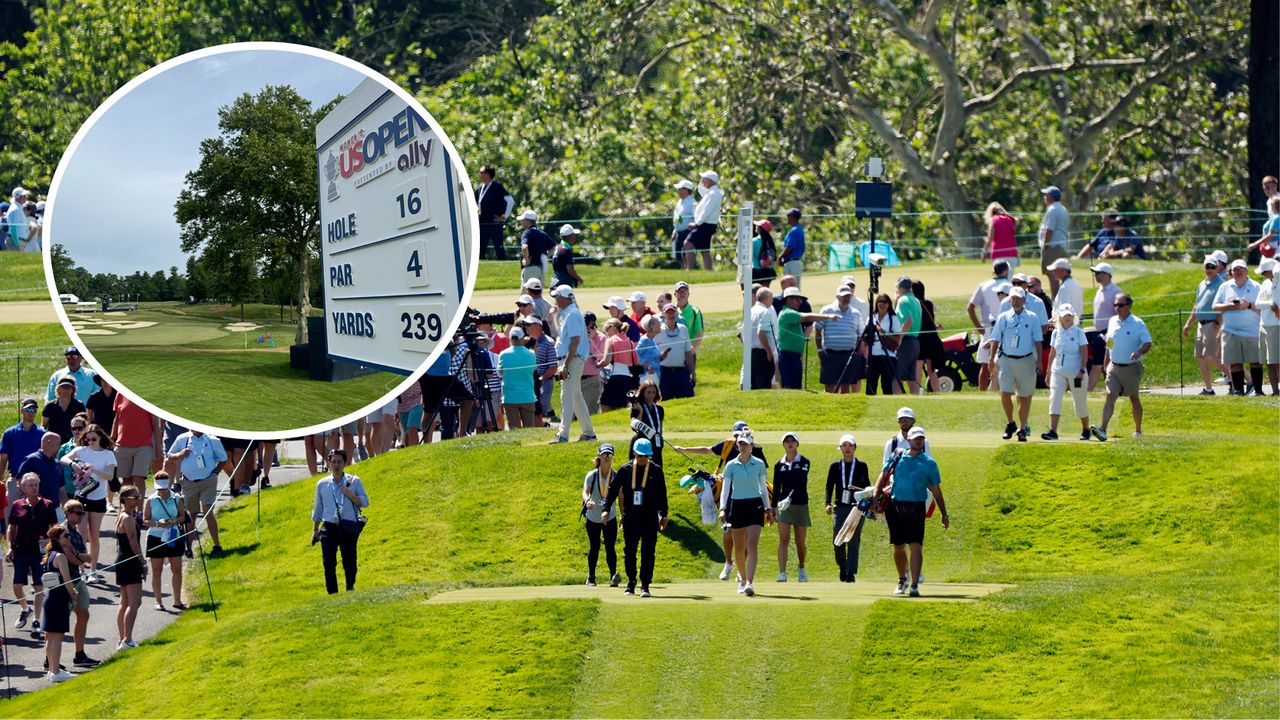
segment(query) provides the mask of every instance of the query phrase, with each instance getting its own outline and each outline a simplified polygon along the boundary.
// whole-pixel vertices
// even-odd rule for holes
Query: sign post
[[[739,280],[743,287],[742,346],[742,374],[741,385],[743,391],[751,390],[751,326],[751,309],[754,302],[752,290],[752,257],[751,245],[754,202],[746,202],[738,212],[737,235],[737,258]]]
[[[326,334],[328,358],[405,375],[414,373],[440,344],[448,341],[462,307],[472,219],[459,189],[460,175],[444,144],[425,119],[404,99],[374,79],[366,79],[319,122],[316,133]]]

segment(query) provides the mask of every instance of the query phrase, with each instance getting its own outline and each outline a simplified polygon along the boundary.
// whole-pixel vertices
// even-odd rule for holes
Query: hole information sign
[[[317,124],[322,260],[328,358],[408,375],[416,371],[442,341],[448,342],[465,288],[465,266],[471,216],[465,203],[469,190],[459,185],[459,175],[444,144],[417,110],[381,83],[367,78]]]

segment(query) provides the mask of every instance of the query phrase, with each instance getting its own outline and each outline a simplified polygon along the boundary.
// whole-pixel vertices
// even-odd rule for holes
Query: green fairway
[[[170,412],[214,426],[250,431],[267,431],[305,427],[329,421],[360,408],[387,393],[403,380],[401,376],[382,372],[335,383],[312,381],[307,373],[290,368],[288,353],[259,350],[175,351],[104,348],[95,349],[95,358],[132,392]]]
[[[600,603],[583,594],[619,594],[616,589],[538,591],[538,586],[580,584],[585,573],[577,493],[595,447],[585,442],[546,448],[546,432],[522,431],[400,451],[356,465],[372,497],[357,593],[324,597],[318,548],[308,548],[312,486],[299,482],[262,495],[262,527],[255,541],[253,504],[235,502],[221,517],[227,555],[209,563],[221,621],[214,622],[203,578],[191,577],[198,606],[151,642],[70,683],[10,702],[10,716],[341,716],[375,711],[380,716],[927,716],[1276,716],[1280,564],[1272,551],[1278,539],[1274,449],[1278,418],[1274,403],[1241,405],[1225,433],[1215,404],[1162,397],[1148,398],[1149,437],[1108,443],[1005,444],[997,450],[968,446],[971,432],[997,420],[995,403],[926,397],[911,402],[934,438],[954,527],[928,524],[923,593],[946,593],[940,583],[1003,583],[1011,588],[975,602],[952,604],[889,598],[894,575],[882,524],[865,528],[856,595],[872,603],[770,601],[769,594],[826,596],[835,580],[828,519],[813,499],[809,567],[815,586],[775,585],[777,533],[764,530],[754,605],[713,579],[723,559],[717,531],[700,525],[695,500],[671,491],[672,523],[658,543],[656,581],[661,593],[693,588],[714,601]],[[819,496],[836,432],[855,431],[863,458],[877,458],[901,399],[722,391],[668,404],[672,445],[711,441],[739,416],[756,426],[770,458],[778,457],[780,428],[796,428],[814,465],[809,490]],[[189,668],[183,694],[125,693],[126,679]],[[516,585],[520,599],[425,602],[450,590]],[[621,413],[599,417],[600,434],[626,436]],[[668,449],[667,470],[678,475],[684,463]]]
[[[26,300],[48,300],[50,296],[46,282],[42,254],[6,251],[0,253],[0,302]]]

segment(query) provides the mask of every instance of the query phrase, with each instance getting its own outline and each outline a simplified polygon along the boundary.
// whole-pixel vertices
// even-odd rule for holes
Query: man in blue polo
[[[28,455],[39,450],[42,438],[46,431],[34,422],[40,406],[35,398],[27,398],[20,403],[21,417],[20,422],[6,429],[0,439],[0,479],[7,480],[7,501],[12,502],[20,496],[17,482],[19,466]],[[5,503],[0,503],[1,509]]]
[[[783,265],[784,273],[795,278],[797,288],[801,287],[800,282],[803,271],[803,258],[805,250],[805,234],[803,226],[800,222],[801,214],[800,208],[794,207],[788,210],[786,216],[787,223],[790,227],[784,238],[782,250],[777,260]]]
[[[1132,314],[1133,299],[1122,292],[1113,303],[1117,314],[1110,319],[1106,335],[1107,357],[1107,395],[1104,405],[1101,426],[1090,427],[1090,431],[1098,441],[1107,441],[1107,428],[1113,413],[1117,398],[1122,395],[1130,398],[1134,426],[1133,437],[1142,438],[1143,409],[1139,395],[1140,384],[1143,373],[1143,359],[1152,347],[1152,338],[1144,321]]]
[[[61,464],[56,458],[62,441],[56,432],[44,432],[38,449],[17,461],[18,467],[15,476],[22,477],[29,473],[35,474],[39,479],[39,495],[54,504],[58,514],[58,521],[63,523],[64,517],[62,507],[68,499]]]
[[[558,365],[557,375],[561,380],[561,410],[562,418],[556,438],[551,443],[568,443],[571,425],[576,415],[581,425],[580,441],[592,441],[596,439],[588,408],[581,390],[582,373],[589,351],[589,340],[584,319],[575,301],[573,289],[567,285],[560,285],[553,290],[552,295],[558,307],[557,316],[560,326],[555,348]]]
[[[926,435],[921,427],[915,426],[908,433],[909,449],[897,452],[885,462],[875,486],[876,497],[887,490],[891,500],[885,515],[889,529],[895,564],[899,579],[893,595],[919,597],[918,587],[922,566],[922,545],[924,535],[926,504],[931,493],[936,503],[944,529],[949,528],[950,522],[940,484],[941,480],[937,464],[924,450]],[[908,548],[910,552],[908,567]]]
[[[65,377],[72,377],[76,383],[76,400],[85,405],[98,386],[93,382],[94,371],[83,365],[83,358],[76,346],[69,346],[64,352],[66,366],[55,371],[51,376],[47,386],[46,401],[53,402],[56,398],[56,388],[58,381]]]
[[[213,543],[212,552],[216,554],[222,552],[216,516],[212,511],[218,494],[218,470],[227,459],[227,454],[220,440],[193,428],[178,435],[167,451],[166,466],[172,461],[180,461],[182,494],[187,509],[198,517],[205,516],[210,537]]]
[[[1206,255],[1203,260],[1204,279],[1198,285],[1192,310],[1182,330],[1183,337],[1188,335],[1192,326],[1197,325],[1194,349],[1204,386],[1200,395],[1216,395],[1213,386],[1213,371],[1215,367],[1223,369],[1224,375],[1228,372],[1221,363],[1220,327],[1221,315],[1213,310],[1214,300],[1220,287],[1226,279],[1219,273],[1217,258],[1212,255]]]
[[[1017,433],[1019,442],[1026,442],[1029,432],[1029,418],[1031,399],[1035,391],[1041,353],[1042,332],[1039,318],[1025,308],[1026,291],[1022,288],[1015,287],[1010,290],[1011,309],[1000,314],[993,327],[988,341],[991,345],[993,372],[998,368],[998,379],[1002,406],[1006,416],[1007,424],[1002,437],[1007,440]],[[1013,396],[1016,392],[1018,399],[1018,423],[1013,418]]]

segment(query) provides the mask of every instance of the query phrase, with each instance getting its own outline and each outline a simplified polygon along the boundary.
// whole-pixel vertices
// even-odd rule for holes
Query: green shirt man
[[[922,306],[918,299],[909,291],[898,297],[896,308],[896,315],[902,327],[907,327],[907,319],[911,320],[910,329],[903,334],[914,337],[919,335],[922,319]]]

